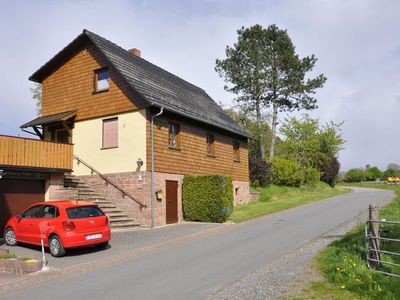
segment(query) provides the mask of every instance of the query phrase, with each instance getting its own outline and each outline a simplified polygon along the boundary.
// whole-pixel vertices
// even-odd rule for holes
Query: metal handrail
[[[79,163],[81,163],[91,170],[92,173],[96,173],[98,175],[105,181],[121,192],[123,197],[126,196],[127,196],[132,200],[139,204],[141,208],[147,208],[147,205],[144,204],[139,201],[132,195],[124,190],[116,184],[110,180],[102,174],[89,164],[77,156],[73,154],[73,158],[77,160],[79,165]]]

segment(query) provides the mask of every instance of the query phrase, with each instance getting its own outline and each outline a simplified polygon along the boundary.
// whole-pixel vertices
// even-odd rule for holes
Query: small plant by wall
[[[225,222],[232,212],[233,208],[233,186],[231,177],[220,175],[210,175],[208,176],[185,176],[183,180],[183,207],[184,219],[189,221],[210,222],[220,223]]]

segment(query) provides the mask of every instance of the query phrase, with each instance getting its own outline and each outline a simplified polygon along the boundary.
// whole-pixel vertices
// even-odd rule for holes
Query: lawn
[[[364,225],[359,225],[341,239],[334,242],[322,251],[315,260],[318,268],[324,277],[323,282],[314,282],[309,285],[299,299],[400,299],[400,279],[373,272],[366,267],[365,256]],[[380,187],[386,189],[390,189],[396,191],[396,198],[379,211],[379,217],[388,220],[395,220],[400,221],[400,187],[398,186],[379,184],[363,184],[362,187]],[[388,237],[399,238],[399,229],[392,230],[387,233]],[[385,260],[389,260],[396,263],[400,263],[400,257],[386,257]],[[399,272],[398,268],[394,267],[386,266],[384,270],[387,271]],[[396,245],[388,245],[384,247],[391,247],[395,249]],[[400,251],[397,245],[397,251]]]
[[[302,185],[298,187],[294,187],[270,185],[265,188],[259,188],[258,190],[261,194],[259,199],[251,202],[245,205],[239,205],[235,207],[233,213],[228,219],[236,223],[251,219],[290,208],[327,198],[348,192],[350,190],[342,187],[333,188],[322,182],[311,185]]]

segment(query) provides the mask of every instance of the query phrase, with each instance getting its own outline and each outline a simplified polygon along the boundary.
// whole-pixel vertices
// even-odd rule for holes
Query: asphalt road
[[[353,193],[346,194],[264,217],[237,225],[226,226],[221,230],[159,249],[151,249],[146,253],[131,259],[96,268],[67,277],[54,278],[41,285],[16,290],[0,297],[4,299],[154,299],[203,299],[249,274],[254,272],[273,262],[286,253],[303,245],[327,231],[347,221],[367,209],[370,203],[379,204],[394,197],[392,192],[383,190],[356,189]]]

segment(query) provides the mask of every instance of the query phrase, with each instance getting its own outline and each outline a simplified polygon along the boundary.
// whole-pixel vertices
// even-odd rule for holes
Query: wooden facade
[[[78,111],[75,122],[115,115],[146,108],[147,112],[146,135],[146,161],[147,171],[151,171],[151,144],[149,114],[149,105],[142,102],[128,85],[126,81],[109,65],[101,52],[90,43],[81,46],[63,62],[56,62],[60,65],[49,74],[45,76],[42,82],[42,114],[45,116],[72,110]],[[181,122],[171,118],[166,120],[164,116],[156,121],[154,144],[155,154],[155,172],[186,175],[187,174],[222,174],[231,176],[233,180],[249,182],[247,138],[224,130],[215,128],[190,119]],[[105,91],[95,92],[96,69],[109,68],[110,74],[109,89]],[[170,122],[178,123],[180,132],[178,138],[180,145],[179,149],[174,149],[169,146],[169,138],[168,131]],[[207,134],[212,135],[215,141],[212,146],[212,151],[216,155],[209,155],[207,148]],[[233,146],[235,142],[239,144],[240,161],[234,159],[234,151]]]
[[[0,166],[9,166],[31,168],[39,168],[72,170],[73,148],[73,144],[68,144],[56,143],[24,138],[6,136],[0,135]]]
[[[136,110],[140,108],[139,101],[133,100],[135,96],[130,92],[125,81],[123,80],[111,69],[109,87],[108,91],[95,92],[95,71],[101,68],[108,67],[101,55],[94,47],[89,45],[83,48],[62,65],[49,76],[44,79],[42,83],[42,115],[45,116],[67,111],[72,110],[78,110],[76,121],[109,115]]]
[[[221,174],[231,176],[233,180],[249,182],[248,163],[248,154],[247,141],[238,139],[232,136],[204,128],[186,121],[178,121],[175,119],[162,118],[155,121],[154,130],[154,150],[155,172],[189,175],[198,175]],[[179,146],[177,149],[169,147],[169,139],[168,132],[170,123],[180,124],[179,141]],[[150,123],[148,119],[147,126],[147,162],[148,170],[151,171],[151,150]],[[215,155],[211,156],[207,154],[207,134],[212,134],[215,138],[214,147],[215,151]],[[238,142],[240,146],[240,161],[234,161],[233,142]]]

